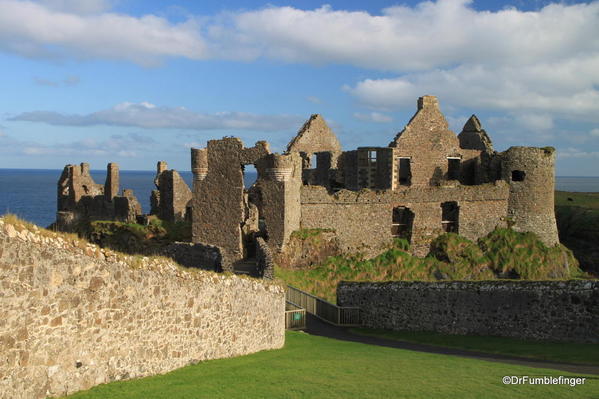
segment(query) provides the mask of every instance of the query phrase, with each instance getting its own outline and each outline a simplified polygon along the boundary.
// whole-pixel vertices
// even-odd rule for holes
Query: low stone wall
[[[169,245],[162,250],[164,256],[166,256],[174,260],[182,266],[197,268],[219,272],[223,270],[222,253],[221,249],[215,246],[200,244],[200,243],[176,242]]]
[[[337,289],[337,302],[339,306],[351,306],[360,307],[362,320],[367,327],[395,330],[430,331],[452,334],[492,335],[531,339],[599,343],[599,281],[494,281],[472,282],[409,282],[363,283],[341,282]]]
[[[256,240],[256,250],[257,272],[258,276],[267,279],[274,279],[274,261],[271,249],[266,243],[263,238],[259,237]]]
[[[0,396],[4,398],[40,398],[63,395],[115,380],[153,375],[205,360],[243,355],[266,349],[280,348],[284,345],[285,307],[284,288],[274,283],[198,270],[187,270],[164,258],[132,257],[112,252],[69,236],[12,225],[0,220],[0,306],[2,316],[0,322]]]

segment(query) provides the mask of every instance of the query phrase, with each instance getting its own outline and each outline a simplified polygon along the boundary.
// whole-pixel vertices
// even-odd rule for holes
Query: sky
[[[92,169],[103,169],[108,162],[117,162],[123,170],[153,170],[158,160],[166,160],[173,169],[190,170],[190,147],[205,147],[207,140],[236,135],[249,147],[259,140],[268,140],[273,151],[282,151],[312,113],[322,114],[347,151],[360,146],[386,146],[415,113],[418,96],[435,95],[453,131],[458,134],[469,116],[476,113],[498,152],[517,145],[556,147],[558,155],[556,173],[562,176],[599,176],[599,1],[487,0],[384,1],[242,1],[42,0],[36,1],[0,0],[0,168],[31,168],[60,169],[66,164],[90,162]]]

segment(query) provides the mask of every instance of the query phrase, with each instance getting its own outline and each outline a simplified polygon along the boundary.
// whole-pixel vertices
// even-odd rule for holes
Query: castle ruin
[[[383,250],[396,236],[408,239],[416,255],[427,255],[431,240],[445,232],[454,232],[474,240],[487,234],[498,226],[509,224],[516,230],[535,232],[547,246],[558,244],[558,238],[554,210],[554,150],[550,148],[512,147],[501,153],[494,151],[490,139],[475,115],[471,117],[457,137],[450,129],[434,95],[418,98],[418,110],[402,131],[385,147],[365,147],[343,152],[338,140],[320,115],[313,115],[304,125],[283,154],[271,153],[266,142],[258,142],[254,147],[246,148],[239,138],[228,138],[209,141],[205,149],[192,149],[192,168],[194,179],[192,208],[193,242],[221,247],[230,265],[253,254],[255,237],[263,237],[275,254],[284,250],[292,232],[301,229],[333,229],[344,252],[360,252],[372,256]],[[258,172],[257,182],[250,188],[243,187],[243,168],[252,163]]]
[[[95,183],[90,173],[90,166],[86,162],[79,165],[66,165],[59,180],[58,184],[56,228],[65,231],[75,230],[78,223],[100,220],[108,220],[132,223],[142,222],[144,218],[141,207],[132,190],[124,188],[119,196],[119,166],[115,163],[108,163],[105,186]],[[163,220],[174,221],[189,220],[191,214],[189,210],[192,192],[176,170],[168,170],[167,162],[159,161],[154,182],[156,189],[151,192],[151,206],[150,214],[155,215]]]
[[[534,232],[547,245],[557,245],[558,237],[554,211],[554,148],[512,147],[503,152],[495,151],[488,135],[475,115],[466,122],[459,136],[450,130],[434,95],[418,98],[417,112],[401,132],[396,135],[387,147],[362,147],[344,152],[337,138],[320,115],[312,115],[282,154],[272,153],[267,142],[261,141],[247,148],[238,137],[209,140],[205,148],[190,150],[194,186],[190,191],[176,171],[166,171],[166,164],[159,163],[155,182],[158,188],[152,194],[152,213],[169,220],[192,219],[192,243],[216,247],[221,251],[222,270],[233,271],[236,263],[256,257],[256,242],[266,243],[273,255],[284,251],[292,232],[302,229],[327,229],[333,231],[342,251],[348,253],[361,252],[370,257],[380,253],[397,237],[408,240],[415,255],[426,256],[432,239],[445,232],[454,232],[474,241],[500,226],[509,225],[516,230]],[[135,220],[141,213],[132,192],[118,197],[118,166],[109,163],[105,187],[94,184],[89,175],[89,167],[84,164],[80,167],[67,165],[59,183],[58,225],[67,225],[80,218],[120,220]],[[253,164],[257,171],[257,181],[250,187],[244,187],[244,167]]]

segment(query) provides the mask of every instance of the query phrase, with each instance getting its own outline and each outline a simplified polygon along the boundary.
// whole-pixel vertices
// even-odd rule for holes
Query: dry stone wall
[[[502,336],[531,339],[599,343],[599,281],[576,280],[572,281],[494,281],[472,282],[407,282],[363,283],[341,282],[337,289],[337,302],[339,306],[352,306],[361,308],[361,318],[366,327],[394,330],[432,331],[450,334],[468,334]]]
[[[163,373],[199,361],[243,355],[262,350],[282,347],[284,343],[284,288],[274,283],[196,270],[187,270],[164,258],[144,258],[121,255],[78,240],[34,228],[22,229],[0,219],[0,348],[0,398],[40,398],[63,395],[111,381]]]

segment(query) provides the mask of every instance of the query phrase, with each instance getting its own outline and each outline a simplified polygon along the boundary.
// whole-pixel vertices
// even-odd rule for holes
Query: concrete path
[[[599,366],[565,363],[530,359],[514,356],[487,353],[422,344],[399,341],[353,334],[346,328],[333,326],[311,315],[307,314],[307,328],[305,331],[310,334],[327,337],[340,340],[356,342],[367,344],[397,348],[421,352],[457,356],[495,362],[505,363],[540,368],[553,369],[583,375],[587,375],[592,374],[599,375]]]

